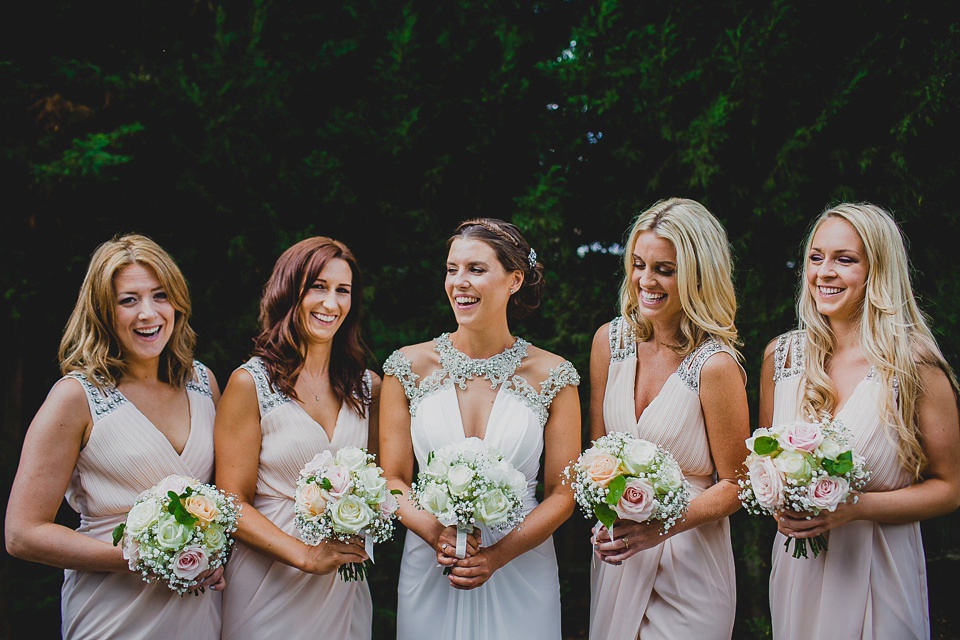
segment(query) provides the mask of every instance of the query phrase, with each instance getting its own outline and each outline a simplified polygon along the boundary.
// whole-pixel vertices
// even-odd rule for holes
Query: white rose
[[[844,451],[838,443],[833,438],[825,438],[820,445],[819,450],[823,457],[835,461],[840,454]]]
[[[811,478],[812,468],[806,456],[801,453],[794,451],[784,451],[774,458],[773,462],[777,469],[790,478],[803,481]]]
[[[367,464],[367,456],[366,452],[359,448],[352,446],[347,446],[340,449],[334,457],[334,462],[351,470],[351,471],[359,469]]]
[[[452,495],[457,496],[461,496],[467,493],[475,476],[475,472],[466,465],[457,464],[450,466],[447,476],[447,483]]]
[[[178,549],[182,547],[191,539],[193,531],[190,527],[180,524],[172,515],[162,514],[159,520],[156,530],[156,535],[157,543],[162,547],[168,549]]]
[[[493,489],[474,502],[475,516],[478,521],[490,527],[496,526],[504,522],[509,514],[511,506],[511,502],[501,489]]]
[[[380,473],[380,468],[375,467],[363,467],[356,475],[357,493],[366,500],[379,503],[383,500],[386,493],[386,481]]]
[[[446,512],[450,509],[451,503],[450,497],[445,490],[434,484],[429,484],[420,494],[418,500],[420,506],[428,512],[439,517],[439,514]]]
[[[211,524],[204,530],[203,541],[204,546],[214,552],[221,549],[225,549],[227,545],[227,539],[222,527],[215,524]]]
[[[658,475],[660,480],[657,484],[667,491],[675,491],[681,487],[684,479],[684,475],[678,465],[672,464],[662,465]]]
[[[126,518],[126,530],[132,534],[136,534],[141,532],[146,529],[156,521],[160,514],[161,509],[159,503],[152,498],[148,498],[137,504],[131,509]]]
[[[637,439],[630,442],[624,446],[621,455],[622,463],[626,471],[632,475],[637,475],[644,471],[648,471],[650,466],[655,460],[657,453],[657,445],[645,440]]]
[[[332,521],[341,532],[352,534],[358,534],[375,518],[375,514],[363,500],[353,495],[347,495],[329,507]]]

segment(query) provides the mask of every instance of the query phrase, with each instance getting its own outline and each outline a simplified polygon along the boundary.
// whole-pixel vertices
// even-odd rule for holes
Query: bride
[[[560,639],[560,592],[552,532],[571,515],[574,503],[570,490],[561,484],[561,470],[580,453],[579,377],[571,363],[510,334],[507,317],[521,317],[538,306],[543,289],[543,267],[514,224],[482,217],[461,223],[448,243],[445,289],[458,325],[453,333],[395,351],[384,364],[380,419],[382,464],[390,488],[403,491],[399,512],[407,531],[399,581],[397,639],[447,638]],[[482,438],[527,477],[523,524],[505,533],[477,527],[467,538],[465,558],[456,556],[456,528],[443,526],[433,515],[418,509],[408,498],[416,462],[422,469],[431,450],[471,437]],[[543,453],[543,499],[539,504],[534,496]],[[438,564],[450,569],[446,575]]]

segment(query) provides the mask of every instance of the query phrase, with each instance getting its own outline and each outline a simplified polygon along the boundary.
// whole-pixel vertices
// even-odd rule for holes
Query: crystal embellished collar
[[[493,390],[510,378],[521,364],[522,359],[526,357],[529,343],[522,338],[517,337],[513,345],[501,352],[485,359],[473,359],[453,347],[449,333],[445,333],[434,339],[436,351],[439,355],[441,365],[451,378],[461,389],[465,389],[467,380],[471,380],[475,377],[482,377],[490,381]]]

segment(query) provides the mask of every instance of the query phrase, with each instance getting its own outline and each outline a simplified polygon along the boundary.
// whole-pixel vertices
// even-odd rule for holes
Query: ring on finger
[[[625,537],[623,539],[625,549],[629,548],[629,544],[628,539],[629,538]]]
[[[446,543],[442,543],[440,549],[441,547],[441,551],[445,551],[448,546],[448,544]]]

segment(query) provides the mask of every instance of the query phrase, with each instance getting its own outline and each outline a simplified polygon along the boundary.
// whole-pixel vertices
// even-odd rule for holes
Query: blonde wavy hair
[[[132,264],[139,264],[152,270],[164,289],[175,312],[175,321],[171,336],[162,354],[158,373],[161,379],[175,387],[182,387],[192,373],[196,335],[188,323],[191,307],[187,282],[173,260],[156,242],[142,235],[125,235],[115,237],[99,246],[93,253],[74,308],[67,323],[59,348],[59,358],[62,373],[80,372],[100,388],[118,385],[126,370],[126,364],[117,335],[116,294],[113,279],[121,269]]]
[[[801,407],[805,415],[814,419],[834,412],[837,405],[837,389],[826,373],[826,366],[833,352],[834,336],[826,317],[817,311],[815,299],[808,285],[809,256],[815,234],[825,220],[838,217],[852,225],[865,247],[867,263],[866,287],[861,312],[860,346],[884,387],[893,391],[885,395],[885,403],[881,414],[885,423],[891,425],[897,444],[901,463],[915,478],[919,478],[926,463],[926,458],[918,437],[917,400],[922,391],[920,366],[937,366],[945,372],[956,394],[958,390],[956,378],[943,356],[915,299],[911,285],[906,247],[901,231],[889,213],[875,205],[867,203],[843,203],[826,209],[815,221],[804,244],[804,266],[797,306],[800,328],[805,330],[805,372],[804,391]]]
[[[735,346],[739,343],[735,320],[737,306],[732,276],[732,259],[726,233],[719,221],[700,203],[690,199],[672,198],[658,202],[638,216],[630,230],[624,258],[624,276],[620,288],[621,314],[632,327],[640,341],[649,340],[652,334],[652,325],[638,313],[639,305],[638,294],[631,282],[633,271],[633,252],[638,236],[648,230],[672,243],[677,253],[677,280],[679,297],[684,314],[680,323],[681,343],[672,347],[680,355],[687,356],[710,336],[741,357]]]

